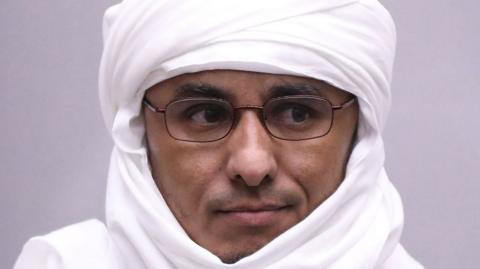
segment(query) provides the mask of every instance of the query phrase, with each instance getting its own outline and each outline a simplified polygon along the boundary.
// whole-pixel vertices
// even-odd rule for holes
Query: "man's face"
[[[332,128],[328,134],[320,138],[298,141],[287,141],[272,137],[265,128],[257,109],[239,109],[231,132],[224,138],[214,142],[201,143],[180,141],[171,137],[167,131],[162,113],[157,113],[144,109],[150,163],[156,184],[176,218],[193,241],[215,254],[225,263],[232,263],[257,251],[285,231],[301,221],[334,192],[342,181],[355,134],[358,115],[358,104],[354,105],[334,113]],[[184,91],[186,85],[209,85],[213,90],[215,96],[222,96],[235,107],[249,105],[261,106],[273,96],[284,96],[305,94],[325,97],[335,106],[351,98],[349,94],[323,82],[308,78],[237,71],[218,70],[183,75],[161,82],[147,91],[146,98],[157,107],[163,108],[173,100],[191,97],[211,97],[211,91]],[[195,117],[202,117],[206,114],[200,114]],[[278,88],[284,89],[280,94]]]

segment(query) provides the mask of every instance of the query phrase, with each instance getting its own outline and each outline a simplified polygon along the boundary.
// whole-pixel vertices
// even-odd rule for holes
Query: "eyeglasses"
[[[335,106],[328,100],[319,96],[301,95],[274,98],[270,99],[262,106],[247,105],[234,107],[227,100],[215,98],[188,98],[168,103],[165,108],[155,107],[145,96],[143,102],[147,108],[156,113],[163,113],[167,131],[172,138],[183,141],[194,142],[211,142],[219,140],[227,136],[233,128],[236,117],[236,111],[243,109],[255,109],[261,111],[264,126],[270,135],[279,139],[293,141],[305,140],[322,137],[329,133],[332,127],[334,112],[345,108],[353,104],[357,98],[353,97],[340,105]]]

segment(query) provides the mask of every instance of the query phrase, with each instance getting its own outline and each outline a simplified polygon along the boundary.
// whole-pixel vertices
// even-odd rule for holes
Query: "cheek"
[[[338,147],[336,143],[327,139],[322,140],[316,140],[308,141],[285,150],[289,154],[284,154],[282,160],[285,172],[304,190],[307,201],[308,212],[310,212],[330,196],[337,188],[343,179],[344,165],[344,152]]]
[[[221,156],[213,154],[208,150],[196,145],[172,140],[167,138],[163,141],[159,141],[150,145],[151,151],[150,157],[153,174],[157,185],[167,203],[177,217],[184,218],[199,213],[201,209],[202,201],[213,179],[216,178],[221,166],[220,158],[214,158]]]
[[[200,146],[195,146],[195,144],[182,142],[171,138],[164,127],[163,123],[163,119],[154,117],[147,112],[146,119],[147,127],[146,129],[149,153],[149,158],[153,176],[157,185],[165,199],[170,200],[177,196],[185,196],[195,198],[201,192],[196,190],[204,184],[201,180],[209,177],[206,174],[216,162],[210,158],[206,157],[206,152],[201,150]],[[183,201],[181,198],[176,200]]]

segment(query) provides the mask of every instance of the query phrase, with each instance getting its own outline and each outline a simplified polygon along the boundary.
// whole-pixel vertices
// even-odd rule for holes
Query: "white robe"
[[[396,40],[395,26],[388,12],[375,0],[202,0],[126,0],[107,11],[104,20],[104,50],[100,71],[100,99],[105,122],[112,135],[115,145],[111,158],[107,189],[106,224],[93,220],[71,226],[44,236],[36,237],[28,241],[15,265],[15,269],[42,269],[169,268],[247,269],[258,268],[281,269],[294,268],[369,269],[422,268],[403,248],[399,242],[403,224],[403,211],[400,197],[388,178],[384,168],[384,149],[381,134],[390,106],[391,96],[390,87]],[[140,111],[142,98],[145,90],[163,80],[180,74],[213,69],[229,69],[304,76],[322,80],[356,95],[360,106],[360,115],[357,140],[347,166],[345,179],[335,192],[305,219],[273,240],[257,252],[233,264],[225,264],[217,257],[191,240],[173,216],[153,181],[146,156],[143,121]]]

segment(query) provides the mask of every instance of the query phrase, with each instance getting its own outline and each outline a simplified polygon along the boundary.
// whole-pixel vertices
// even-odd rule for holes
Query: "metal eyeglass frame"
[[[155,106],[144,96],[143,103],[147,108],[153,112],[157,113],[161,113],[165,114],[169,106],[169,105],[187,100],[212,100],[224,102],[229,104],[232,108],[233,113],[235,119],[237,114],[236,111],[240,109],[254,109],[261,110],[262,114],[262,124],[267,131],[271,136],[281,140],[292,141],[299,141],[313,139],[325,136],[329,133],[333,125],[334,112],[340,110],[344,109],[355,103],[357,98],[354,96],[346,101],[338,105],[333,105],[328,99],[321,97],[313,95],[294,95],[292,96],[286,96],[274,98],[268,100],[261,106],[249,105],[239,106],[235,107],[229,102],[223,99],[217,98],[204,98],[200,97],[192,98],[186,98],[179,100],[175,100],[169,103],[163,108],[159,108]],[[265,116],[263,112],[265,105],[273,100],[285,99],[300,98],[298,97],[307,98],[311,98],[319,100],[326,101],[330,106],[332,111],[331,115],[330,124],[328,130],[324,134],[317,136],[299,139],[290,139],[279,137],[273,134],[270,130],[265,122]],[[230,133],[234,126],[235,120],[232,120],[232,123],[229,129],[224,135],[219,138],[211,140],[203,141],[190,140],[184,139],[180,139],[172,135],[169,130],[167,122],[166,117],[163,117],[165,126],[167,131],[170,136],[176,140],[188,142],[202,143],[213,142],[220,140],[226,137]]]

